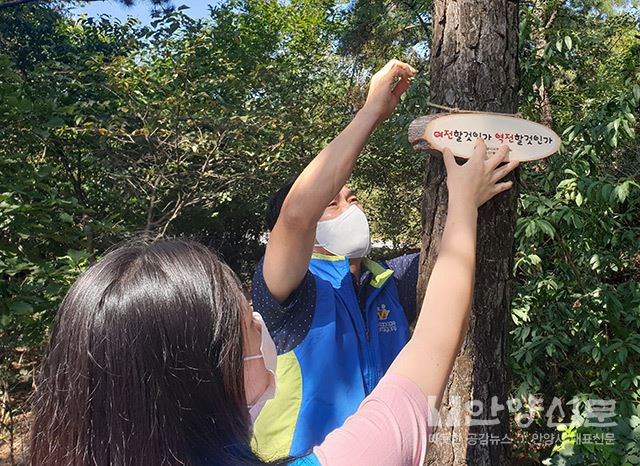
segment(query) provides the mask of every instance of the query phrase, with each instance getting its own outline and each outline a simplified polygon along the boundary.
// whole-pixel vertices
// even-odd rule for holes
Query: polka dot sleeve
[[[306,336],[311,326],[315,310],[316,298],[316,285],[314,276],[308,271],[298,288],[281,304],[272,296],[265,282],[263,272],[263,258],[259,263],[253,278],[252,287],[252,302],[254,311],[261,314],[276,345],[279,354],[293,350]]]

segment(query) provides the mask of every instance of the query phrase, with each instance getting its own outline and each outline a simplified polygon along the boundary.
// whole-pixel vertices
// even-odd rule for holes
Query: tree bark
[[[517,184],[513,189],[498,196],[479,209],[477,261],[474,298],[469,329],[453,369],[440,411],[440,424],[432,438],[427,464],[448,465],[480,465],[501,466],[510,464],[509,413],[505,405],[509,379],[507,365],[514,243],[517,197]],[[462,109],[511,113],[517,112],[518,70],[517,64],[518,30],[518,1],[500,0],[489,2],[478,0],[434,0],[430,100],[435,103]],[[422,208],[423,236],[418,294],[421,301],[438,253],[446,215],[447,198],[446,175],[441,156],[431,154],[428,158],[424,184],[424,195]],[[474,421],[497,421],[497,425],[470,425],[464,418],[471,400],[482,404],[483,412],[470,418]],[[411,132],[425,123],[424,117],[415,121]],[[492,396],[502,408],[491,412]],[[448,426],[454,418],[461,422],[461,426]],[[416,143],[416,150],[425,150],[424,144]]]

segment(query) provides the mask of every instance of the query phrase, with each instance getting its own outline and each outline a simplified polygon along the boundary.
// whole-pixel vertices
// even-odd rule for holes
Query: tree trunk
[[[517,196],[517,184],[513,189],[498,196],[479,209],[477,261],[474,298],[469,330],[453,369],[440,411],[440,425],[432,438],[427,464],[448,465],[479,465],[500,466],[510,464],[509,412],[505,405],[509,379],[507,365],[511,295]],[[517,59],[518,35],[518,1],[496,0],[489,2],[478,0],[434,0],[430,100],[435,103],[462,109],[515,113],[517,109],[518,74]],[[420,277],[418,288],[420,301],[436,259],[446,216],[447,194],[444,165],[441,156],[429,156],[424,183],[425,193],[422,206],[423,232]],[[465,415],[472,399],[477,404],[482,403],[482,413],[471,417],[472,421],[497,421],[496,425],[469,425]],[[497,407],[491,413],[493,396]],[[459,421],[460,426],[450,426],[453,420]],[[472,409],[477,414],[478,405]]]

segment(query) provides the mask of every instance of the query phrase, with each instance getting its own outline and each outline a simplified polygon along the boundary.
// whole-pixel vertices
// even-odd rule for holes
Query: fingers
[[[470,156],[470,161],[477,162],[484,161],[486,157],[487,148],[485,143],[483,139],[478,138],[474,145],[474,150],[471,157]]]
[[[405,91],[409,88],[411,83],[410,79],[418,72],[408,64],[395,59],[389,61],[380,71],[380,82],[392,86],[392,94],[399,99]]]
[[[444,148],[442,152],[443,158],[445,164],[446,170],[448,174],[458,166],[456,161],[454,155],[450,149],[446,148]]]
[[[509,145],[502,145],[488,160],[488,164],[490,169],[495,169],[500,163],[504,162],[507,155],[510,150]]]
[[[480,198],[481,200],[478,205],[479,206],[483,205],[490,200],[501,193],[511,189],[513,185],[513,181],[509,181],[505,182],[499,183],[493,185],[488,191],[485,191],[486,194]]]
[[[506,164],[496,169],[495,170],[492,176],[492,181],[496,182],[504,178],[508,174],[514,170],[519,166],[519,161],[513,160]]]
[[[408,64],[398,60],[392,59],[382,68],[387,71],[394,70],[394,72],[399,69],[403,70],[412,75],[417,72],[413,67]]]
[[[395,59],[391,59],[380,69],[380,73],[385,73],[391,70],[396,64],[401,63],[400,61]]]
[[[389,61],[377,74],[379,74],[381,80],[387,82],[391,83],[398,77],[403,79],[407,79],[415,75],[417,71],[412,67],[406,63],[394,59]]]
[[[393,94],[398,98],[400,98],[404,92],[408,89],[411,83],[411,82],[408,77],[403,77],[395,86],[392,91]]]
[[[390,60],[377,72],[373,75],[374,80],[376,77],[381,79],[386,76],[389,75],[392,70],[396,65],[397,60]]]
[[[494,185],[493,191],[494,193],[492,197],[498,194],[508,190],[513,187],[513,183],[512,181],[508,181],[506,182],[498,183]]]

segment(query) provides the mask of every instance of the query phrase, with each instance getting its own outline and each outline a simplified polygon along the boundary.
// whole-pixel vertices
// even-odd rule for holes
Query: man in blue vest
[[[304,454],[353,414],[367,394],[371,392],[409,338],[409,326],[416,314],[416,285],[418,274],[418,254],[403,256],[380,264],[365,258],[371,247],[367,219],[354,193],[345,185],[352,172],[359,154],[373,130],[392,113],[416,72],[411,66],[393,59],[372,77],[366,103],[353,120],[305,169],[296,179],[277,192],[268,206],[267,223],[271,231],[264,258],[258,266],[253,283],[253,306],[263,317],[278,350],[276,397],[265,404],[254,425],[254,447],[266,460]]]

